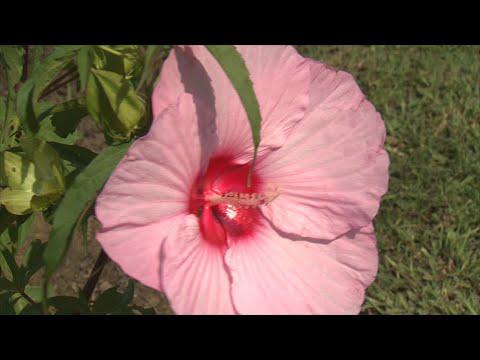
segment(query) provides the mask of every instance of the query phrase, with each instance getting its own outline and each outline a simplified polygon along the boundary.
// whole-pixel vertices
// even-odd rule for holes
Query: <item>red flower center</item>
[[[257,206],[270,201],[269,195],[260,193],[261,180],[253,172],[250,187],[246,186],[251,163],[240,165],[233,162],[229,156],[218,156],[211,159],[205,174],[199,177],[192,188],[189,207],[190,213],[197,215],[199,219],[201,232],[205,241],[218,246],[227,246],[227,238],[234,241],[241,239],[255,231],[260,216]]]

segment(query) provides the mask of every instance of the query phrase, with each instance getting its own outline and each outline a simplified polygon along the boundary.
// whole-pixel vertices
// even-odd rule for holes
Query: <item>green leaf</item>
[[[65,181],[63,176],[61,159],[55,149],[46,142],[38,139],[24,138],[22,141],[22,146],[26,154],[33,163],[35,168],[35,176],[36,180],[33,186],[33,190],[36,196],[40,197],[49,195],[56,196],[61,196],[65,188]]]
[[[114,72],[102,70],[98,70],[92,69],[87,86],[87,107],[90,115],[104,127],[107,137],[114,141],[120,141],[130,140],[137,131],[143,128],[146,124],[146,106],[145,102],[141,96],[137,94],[132,84],[123,76]]]
[[[87,255],[87,251],[89,236],[88,229],[89,231],[89,222],[90,216],[94,214],[94,202],[92,202],[92,203],[85,212],[81,220],[81,226],[83,241],[83,251],[85,258]]]
[[[50,55],[45,58],[35,69],[28,80],[22,86],[18,94],[17,103],[17,110],[21,121],[24,126],[27,133],[36,133],[38,130],[38,123],[36,117],[38,113],[36,107],[40,96],[44,90],[48,87],[61,71],[67,67],[75,59],[77,52],[83,47],[79,45],[74,45],[70,46],[57,46]]]
[[[117,313],[122,310],[123,304],[121,304],[122,298],[122,294],[118,292],[116,287],[107,290],[101,294],[96,300],[91,311],[95,314],[101,315],[102,314],[112,314]]]
[[[58,200],[64,192],[65,186],[65,181],[63,175],[62,163],[58,155],[54,149],[44,141],[38,140],[27,137],[22,140],[22,144],[25,154],[20,154],[7,151],[0,153],[0,182],[8,187],[0,191],[0,204],[4,205],[9,212],[18,215],[26,214],[32,211],[43,211]]]
[[[77,176],[72,184],[65,194],[55,212],[51,234],[44,254],[44,258],[46,265],[46,277],[50,277],[60,264],[68,247],[72,233],[82,213],[89,201],[93,200],[101,189],[111,173],[125,154],[131,144],[127,143],[117,146],[111,146],[102,151],[85,169],[81,174]]]
[[[137,83],[141,74],[142,68],[140,46],[136,45],[116,45],[110,46],[104,45],[94,46],[93,53],[93,67],[98,70],[104,70],[117,73],[128,80],[132,80],[134,84]]]
[[[43,60],[31,75],[29,80],[35,84],[33,95],[35,102],[41,94],[63,69],[64,69],[75,59],[78,52],[84,45],[62,45],[60,46],[56,46],[54,50]]]
[[[32,227],[35,220],[35,214],[31,214],[24,217],[18,218],[15,224],[12,224],[9,229],[11,240],[14,247],[15,251],[24,245],[30,232]]]
[[[32,212],[32,201],[35,195],[33,191],[27,190],[14,190],[7,188],[0,191],[0,204],[4,206],[10,213],[17,215],[23,215],[28,214]]]
[[[134,281],[131,279],[129,279],[128,283],[127,288],[123,294],[120,302],[121,302],[122,305],[126,306],[133,300],[134,296]]]
[[[55,307],[56,311],[55,315],[61,315],[84,314],[89,314],[89,308],[87,303],[82,296],[78,298],[74,297],[66,296],[56,296],[48,299],[49,305]]]
[[[93,60],[91,55],[92,47],[90,46],[85,46],[78,52],[77,61],[78,70],[80,78],[81,89],[83,92],[86,88],[91,67],[92,67],[92,62]]]
[[[112,315],[129,315],[133,314],[133,309],[127,305],[133,300],[133,295],[134,289],[133,280],[129,280],[128,286],[126,290],[123,294],[117,291],[117,287],[111,288],[102,293],[95,301],[92,309],[92,313],[99,315],[103,314]]]
[[[11,134],[15,132],[19,122],[16,113],[16,100],[17,96],[15,87],[21,78],[23,69],[24,55],[24,49],[20,46],[0,46],[0,64],[5,70],[7,81],[7,87],[8,93],[5,100],[0,101],[0,107],[3,107],[2,113],[0,119],[0,149],[7,149],[11,144]]]
[[[138,85],[136,89],[138,91],[146,81],[149,74],[151,65],[154,58],[155,52],[160,49],[160,46],[156,45],[148,45],[146,49],[146,51],[144,65],[141,78]]]
[[[25,254],[22,259],[22,267],[26,270],[24,276],[24,282],[27,283],[34,274],[42,268],[44,264],[43,259],[43,253],[45,249],[46,244],[41,242],[40,240],[34,240],[30,245],[30,246]]]
[[[22,215],[31,212],[31,201],[34,195],[33,187],[36,180],[35,173],[35,167],[33,163],[23,155],[6,151],[0,154],[0,183],[4,184],[7,188],[0,190],[0,204],[4,206],[11,214]]]
[[[12,295],[11,300],[14,304],[15,313],[21,315],[38,315],[42,314],[41,302],[43,299],[43,293],[44,291],[42,286],[37,286],[27,285],[25,288],[25,292],[36,304],[31,304],[22,294],[17,292]],[[50,286],[47,291],[47,296],[49,297],[54,296],[53,288]]]
[[[42,45],[35,45],[34,48],[34,53],[32,65],[32,73],[36,71],[37,67],[41,64],[42,60],[42,56],[44,48],[44,46]]]
[[[0,234],[7,230],[8,227],[15,221],[17,217],[12,214],[8,212],[3,208],[0,207]]]
[[[13,88],[20,80],[22,75],[23,69],[23,64],[24,48],[21,46],[14,46],[2,45],[0,48],[0,62],[5,69],[9,88]]]
[[[18,272],[19,268],[11,251],[10,251],[3,247],[0,247],[0,266],[2,271],[13,283],[18,284],[19,282],[18,276]]]
[[[4,293],[0,293],[0,315],[14,315],[16,314],[13,302],[11,299],[11,294],[10,292],[6,292]]]
[[[40,128],[37,134],[37,138],[47,141],[71,145],[81,138],[76,129],[81,119],[88,115],[88,112],[83,98],[79,98],[65,102],[61,104],[54,106],[46,111],[45,117],[40,123]]]
[[[62,160],[66,161],[76,168],[81,169],[85,168],[97,155],[96,153],[86,148],[80,146],[74,145],[69,145],[57,143],[49,143],[57,152]]]
[[[35,181],[35,165],[24,155],[8,151],[4,152],[0,153],[0,182],[11,189],[20,190],[31,190]]]
[[[242,57],[232,45],[207,45],[206,47],[218,62],[227,75],[238,94],[247,114],[252,132],[252,135],[254,144],[255,158],[260,141],[261,114],[259,106],[249,74],[248,70]]]

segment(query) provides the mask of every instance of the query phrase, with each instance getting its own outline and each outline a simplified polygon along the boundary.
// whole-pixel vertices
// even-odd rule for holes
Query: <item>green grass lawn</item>
[[[480,46],[297,46],[301,53],[353,74],[363,91],[382,115],[387,127],[386,147],[391,160],[389,190],[383,201],[375,223],[380,256],[380,263],[377,281],[368,289],[363,314],[480,314]]]

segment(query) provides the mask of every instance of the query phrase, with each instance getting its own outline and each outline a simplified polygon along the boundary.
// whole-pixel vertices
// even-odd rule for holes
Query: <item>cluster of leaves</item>
[[[150,97],[159,68],[152,65],[169,51],[169,46],[93,45],[89,46],[59,46],[51,48],[40,46],[0,46],[0,89],[5,95],[0,100],[0,314],[151,314],[155,311],[130,305],[133,298],[134,284],[132,280],[124,293],[120,293],[116,287],[107,290],[94,301],[89,300],[93,291],[89,280],[77,297],[56,296],[49,285],[49,281],[62,262],[77,227],[82,227],[85,236],[95,199],[104,184],[133,141],[147,131],[151,120]],[[255,149],[259,146],[260,111],[245,63],[234,46],[206,46],[222,67],[240,96],[251,125]],[[78,145],[81,135],[77,127],[86,115],[95,120],[103,130],[106,148],[98,154]],[[39,240],[27,241],[35,216],[40,213],[52,226],[48,241],[44,244]],[[31,285],[32,279],[39,270],[44,270],[41,285]],[[90,278],[95,279],[95,267]]]
[[[61,263],[77,225],[86,226],[95,197],[133,140],[148,130],[150,115],[149,98],[158,69],[152,67],[154,60],[160,59],[167,49],[161,46],[146,46],[122,45],[108,46],[97,45],[93,46],[59,46],[51,48],[40,46],[0,46],[0,90],[2,94],[0,103],[0,314],[30,314],[34,313],[123,314],[152,312],[129,305],[133,298],[133,281],[122,295],[115,287],[107,290],[93,302],[81,292],[78,297],[55,296],[49,285],[49,279]],[[88,115],[99,123],[103,130],[107,147],[98,154],[76,144],[81,137],[77,128],[81,120]],[[40,213],[53,226],[48,242],[27,241],[35,216]],[[33,276],[43,268],[43,282],[36,286],[30,284]]]

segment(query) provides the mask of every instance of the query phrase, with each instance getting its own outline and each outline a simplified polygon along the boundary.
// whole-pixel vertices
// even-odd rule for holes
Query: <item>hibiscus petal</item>
[[[199,227],[198,219],[193,215],[186,216],[181,227],[165,241],[162,256],[161,276],[165,291],[172,307],[177,314],[236,314],[231,300],[229,275],[224,263],[224,248],[206,242],[202,237]]]
[[[250,238],[233,243],[226,254],[226,261],[232,276],[232,296],[236,310],[241,314],[358,314],[364,299],[365,288],[369,286],[376,276],[378,261],[374,231],[372,224],[355,233],[350,233],[330,242],[326,241],[312,242],[292,239],[281,234],[273,229],[270,224],[264,223],[257,233]]]
[[[262,118],[261,147],[277,148],[282,146],[294,126],[304,117],[309,101],[309,89],[311,77],[309,60],[300,56],[292,46],[275,45],[259,46],[242,45],[236,47],[244,59],[250,74],[256,95],[259,102]]]
[[[131,226],[129,225],[119,226],[109,229],[97,231],[96,236],[103,249],[112,260],[118,264],[123,271],[131,277],[156,290],[162,291],[162,287],[160,275],[160,261],[161,247],[165,239],[168,235],[168,230],[177,227],[183,215],[171,219],[145,226]]]
[[[343,109],[352,109],[356,110],[363,101],[365,97],[352,75],[343,71],[338,71],[320,62],[309,60],[311,79],[308,112],[312,111],[319,107],[327,108],[331,107],[335,107]]]
[[[194,181],[205,168],[216,144],[214,121],[203,106],[195,106],[190,95],[183,95],[177,104],[166,109],[157,119],[146,136],[136,141],[114,171],[97,200],[96,214],[104,229],[126,224],[141,226],[160,221],[179,214],[187,213],[190,193]]]
[[[246,114],[236,91],[220,66],[204,46],[184,46],[175,48],[164,63],[161,74],[152,97],[154,115],[158,114],[180,94],[184,92],[190,93],[209,106],[213,105],[216,111],[217,127],[219,142],[217,153],[231,155],[237,162],[245,162],[251,160],[253,147],[251,132]],[[239,46],[238,49],[244,58],[252,80],[259,103],[262,116],[261,141],[259,155],[266,154],[269,149],[281,146],[297,122],[304,116],[308,102],[308,92],[310,81],[310,69],[308,61],[300,56],[292,46]]]
[[[283,147],[273,152],[257,164],[256,171],[265,184],[278,185],[280,194],[275,200],[261,208],[264,215],[283,231],[305,237],[320,238],[330,240],[353,229],[365,226],[372,221],[378,210],[381,197],[387,190],[389,157],[383,148],[385,129],[381,116],[377,113],[371,104],[364,100],[356,110],[349,109],[317,107],[306,116],[295,129]]]
[[[117,264],[130,276],[156,289],[161,290],[159,274],[160,258],[160,248],[169,231],[176,226],[175,218],[187,214],[190,190],[195,179],[204,168],[215,143],[214,128],[199,123],[202,118],[197,116],[191,96],[185,95],[180,98],[178,104],[167,109],[160,115],[158,121],[152,127],[148,135],[136,141],[114,171],[97,200],[95,213],[102,226],[97,235],[98,240],[111,259]]]

